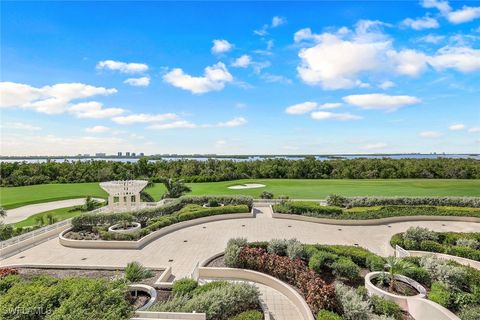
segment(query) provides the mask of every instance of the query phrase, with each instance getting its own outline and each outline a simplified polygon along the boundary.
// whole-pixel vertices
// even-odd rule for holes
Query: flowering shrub
[[[0,278],[5,277],[9,275],[13,275],[18,274],[18,270],[14,268],[0,268]]]
[[[335,304],[335,290],[333,285],[327,285],[323,279],[314,271],[308,268],[305,262],[299,259],[293,260],[285,256],[280,256],[266,252],[265,249],[244,247],[240,252],[238,259],[238,263],[237,267],[254,270],[268,274],[288,283],[298,289],[304,296],[307,303],[315,314],[321,309],[333,309]]]

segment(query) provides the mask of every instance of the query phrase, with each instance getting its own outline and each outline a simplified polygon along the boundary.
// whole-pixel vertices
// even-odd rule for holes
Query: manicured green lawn
[[[48,211],[36,214],[31,216],[26,219],[13,224],[11,225],[16,228],[22,227],[33,226],[37,224],[36,218],[40,217],[44,217],[43,218],[46,224],[47,222],[47,216],[50,215],[55,218],[57,222],[63,220],[68,219],[83,213],[82,211],[70,211],[73,207],[67,207],[65,208],[61,208]]]
[[[367,196],[371,195],[382,196],[480,196],[480,180],[437,180],[429,179],[369,180],[306,180],[284,179],[260,179],[256,180],[241,180],[221,182],[188,184],[192,187],[191,195],[230,195],[237,194],[258,197],[262,191],[270,191],[276,196],[287,195],[291,198],[306,199],[322,199],[333,193],[349,196]],[[106,193],[95,183],[82,183],[80,184],[56,184],[21,187],[6,187],[0,188],[1,205],[6,208],[12,208],[27,204],[79,197],[83,197],[88,195],[106,198]],[[266,184],[265,188],[237,190],[228,189],[228,186],[246,183],[255,183]],[[146,190],[157,200],[160,199],[161,195],[165,190],[162,184],[157,184],[152,188]]]
[[[74,184],[49,184],[28,186],[16,187],[0,187],[0,205],[6,209],[10,209],[30,204],[60,200],[75,198],[81,198],[89,195],[93,197],[106,198],[107,196],[106,192],[101,189],[98,183],[78,183]]]

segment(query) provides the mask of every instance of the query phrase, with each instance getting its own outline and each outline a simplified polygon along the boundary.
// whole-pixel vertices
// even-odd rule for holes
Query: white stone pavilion
[[[149,181],[141,180],[125,180],[123,181],[114,181],[104,182],[100,183],[100,187],[106,191],[109,195],[108,200],[108,210],[111,212],[116,212],[127,211],[140,208],[141,206],[140,192],[145,188]]]

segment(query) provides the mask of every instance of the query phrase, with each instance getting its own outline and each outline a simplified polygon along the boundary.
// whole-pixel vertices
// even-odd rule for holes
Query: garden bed
[[[402,233],[396,234],[391,238],[390,243],[394,248],[397,245],[407,250],[418,250],[437,253],[442,253],[460,257],[477,261],[480,261],[480,232],[465,233],[453,232],[435,232],[425,228],[413,227]]]

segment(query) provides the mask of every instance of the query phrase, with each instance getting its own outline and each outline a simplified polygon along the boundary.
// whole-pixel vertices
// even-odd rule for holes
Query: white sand
[[[241,189],[246,189],[261,188],[266,186],[262,184],[243,184],[241,185],[236,185],[228,187],[230,189],[238,190]]]

